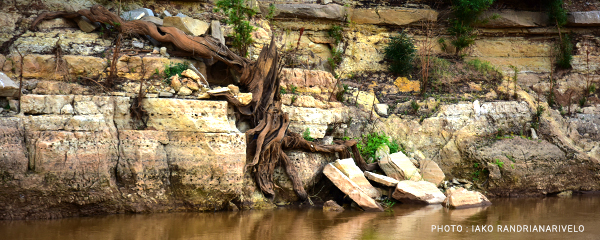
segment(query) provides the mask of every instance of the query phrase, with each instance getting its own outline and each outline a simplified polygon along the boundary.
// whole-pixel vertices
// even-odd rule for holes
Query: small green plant
[[[397,202],[389,198],[386,199],[382,201],[381,200],[381,204],[387,212],[389,209],[391,212],[391,209],[396,203]]]
[[[332,56],[327,59],[328,62],[332,69],[333,70],[335,70],[341,62],[342,60],[342,52],[336,48],[332,48],[331,50],[331,54]],[[335,71],[334,74],[335,76]]]
[[[412,100],[410,104],[411,109],[413,114],[416,114],[418,111],[420,107],[420,105],[414,100]]]
[[[250,24],[249,19],[256,14],[256,11],[248,6],[246,0],[219,0],[216,4],[215,11],[224,13],[227,17],[227,23],[233,26],[234,33],[230,36],[233,38],[232,46],[237,49],[239,54],[244,57],[248,57],[248,48],[254,41],[251,36],[251,32],[255,29]]]
[[[560,42],[556,47],[557,49],[556,60],[557,67],[564,69],[569,69],[572,67],[571,64],[573,57],[572,53],[573,51],[573,45],[571,41],[571,39],[568,34],[565,34],[560,41]]]
[[[578,103],[580,107],[584,107],[585,106],[587,102],[587,98],[586,96],[582,96],[579,100]]]
[[[157,68],[155,68],[155,70],[153,74],[154,75],[159,76],[160,74],[159,69]]]
[[[341,90],[337,93],[336,94],[336,98],[339,102],[343,102],[344,100],[344,94],[348,91],[349,87],[347,84],[343,84],[342,86],[342,90]]]
[[[514,163],[516,162],[516,161],[512,155],[505,154],[506,157]]]
[[[384,52],[385,59],[389,60],[390,62],[389,70],[394,73],[402,75],[408,75],[412,71],[414,59],[416,55],[416,49],[412,39],[407,35],[403,32],[397,36],[391,37],[389,44],[385,47]]]
[[[366,156],[367,159],[376,160],[376,156],[375,155],[378,148],[383,145],[387,145],[390,149],[390,153],[395,153],[399,151],[404,152],[399,145],[395,140],[390,141],[390,138],[384,133],[378,133],[374,132],[369,134],[362,136],[362,140],[356,145],[359,149],[362,156]]]
[[[272,20],[275,14],[276,9],[275,5],[271,3],[270,5],[269,3],[268,13],[266,17],[265,18],[269,20]]]
[[[536,130],[538,130],[542,115],[545,110],[545,109],[543,106],[539,105],[538,106],[532,120],[531,126]],[[561,111],[563,110],[561,109],[560,109]]]
[[[329,36],[333,38],[335,42],[334,41],[335,45],[337,45],[341,42],[343,30],[341,26],[337,25],[333,25],[331,29],[328,30],[328,32]]]
[[[292,84],[291,83],[288,87],[290,91],[291,94],[297,94],[297,86],[296,86]]]
[[[505,163],[499,160],[500,159],[496,159],[494,160],[496,161],[491,163],[494,164],[498,166],[500,168],[502,168],[504,164]]]
[[[595,84],[592,83],[589,87],[588,89],[588,93],[590,94],[594,94],[592,93],[596,92],[597,88]]]
[[[511,163],[511,168],[514,169],[515,169],[515,167],[514,162],[512,165]]]
[[[310,134],[310,130],[309,128],[305,128],[307,129],[302,133],[302,137],[307,141],[311,141],[310,142],[314,141],[314,137],[313,139]]]
[[[297,99],[297,96],[296,95],[292,95],[291,100],[290,106],[291,105],[293,105]]]
[[[551,0],[549,1],[548,2],[548,13],[549,21],[553,23],[558,27],[560,27],[564,26],[567,22],[567,13],[566,9],[563,8],[563,4],[564,4],[563,0]]]
[[[448,30],[453,39],[451,43],[456,49],[456,55],[461,57],[463,50],[474,43],[476,36],[474,27],[476,24],[484,22],[489,19],[480,20],[480,15],[488,9],[495,0],[453,0],[451,10],[452,8],[453,18],[449,20],[450,26]]]
[[[287,90],[284,88],[280,87],[280,94],[283,94],[281,95],[286,94],[287,94]]]
[[[165,66],[164,73],[166,78],[169,78],[175,75],[179,75],[180,76],[182,72],[189,68],[187,63],[174,63],[176,64],[171,63],[167,66]]]

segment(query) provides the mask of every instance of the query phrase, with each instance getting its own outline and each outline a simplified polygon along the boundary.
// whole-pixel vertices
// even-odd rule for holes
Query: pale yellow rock
[[[378,14],[383,23],[387,24],[396,25],[406,25],[415,23],[420,22],[427,22],[425,21],[435,22],[437,21],[438,13],[437,11],[430,9],[382,9],[378,10]]]
[[[415,202],[431,204],[439,204],[443,202],[446,197],[434,184],[426,181],[416,181],[405,180],[398,183],[392,197],[400,201],[409,203],[411,202]]]
[[[252,98],[252,93],[240,93],[235,97],[243,104],[249,104],[251,102]]]
[[[181,89],[182,85],[181,81],[179,79],[178,75],[173,75],[175,76],[172,76],[170,80],[171,80],[171,84],[170,85],[175,91],[179,91]]]
[[[185,82],[186,87],[193,91],[197,91],[200,90],[200,86],[194,81],[189,81],[189,80]]]
[[[200,77],[193,71],[189,69],[184,70],[181,74],[182,76],[190,78],[194,80],[195,81],[201,80],[200,79]]]
[[[404,180],[421,181],[421,176],[418,169],[414,165],[409,158],[405,156],[402,152],[399,152],[388,155],[386,153],[380,161],[380,167],[385,171],[386,175],[400,181]]]
[[[360,187],[353,182],[351,180],[332,164],[327,164],[324,169],[323,172],[339,189],[350,197],[355,202],[366,211],[383,211],[382,207],[364,192],[362,191]]]
[[[423,180],[431,182],[438,186],[442,183],[445,178],[445,175],[437,163],[431,160],[421,160],[419,163],[420,168],[423,179]]]
[[[367,171],[365,171],[364,174],[366,178],[373,181],[389,187],[395,187],[398,183],[399,181],[393,178],[386,176],[374,173]]]
[[[234,132],[238,130],[232,127],[228,121],[227,110],[227,102],[223,101],[202,101],[174,99],[148,98],[143,100],[143,106],[147,113],[151,116],[148,121],[148,126],[162,131],[193,132],[225,133]]]
[[[420,90],[420,82],[418,81],[413,81],[409,80],[405,77],[398,77],[394,82],[394,86],[395,84],[398,88],[400,92],[419,92]]]
[[[447,190],[447,196],[445,200],[444,200],[442,204],[447,207],[452,208],[469,208],[474,207],[487,206],[492,204],[482,193],[474,191],[469,191],[461,187],[457,189],[452,188]]]
[[[168,27],[175,27],[181,30],[188,35],[197,36],[204,34],[208,29],[210,25],[207,23],[200,20],[194,19],[190,17],[165,17],[163,20],[163,26]]]
[[[376,199],[380,198],[381,196],[380,192],[372,186],[366,178],[363,172],[358,167],[355,163],[354,159],[350,158],[346,159],[339,159],[332,164],[343,173],[353,182],[360,187],[362,191],[366,193],[370,197]]]

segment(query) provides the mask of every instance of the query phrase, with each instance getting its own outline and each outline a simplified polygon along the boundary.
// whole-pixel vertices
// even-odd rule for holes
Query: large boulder
[[[372,198],[377,199],[381,197],[380,192],[371,185],[367,179],[364,174],[360,169],[355,163],[354,159],[350,158],[338,160],[333,163],[335,167],[345,174],[349,179],[358,185],[361,189],[365,193]]]
[[[14,97],[18,96],[19,90],[19,85],[10,79],[7,75],[2,72],[0,72],[0,96],[5,97]]]
[[[383,211],[383,208],[372,198],[367,195],[357,184],[352,181],[342,172],[330,163],[325,166],[323,172],[334,185],[347,195],[362,208],[367,211]]]
[[[447,207],[452,208],[467,208],[476,207],[487,206],[492,204],[482,193],[474,191],[469,191],[463,188],[456,189],[452,188],[447,190],[447,196],[445,200],[444,200],[442,204]]]
[[[443,202],[446,197],[433,183],[425,181],[415,181],[405,180],[398,183],[392,197],[402,202],[411,202],[431,204],[439,204]]]

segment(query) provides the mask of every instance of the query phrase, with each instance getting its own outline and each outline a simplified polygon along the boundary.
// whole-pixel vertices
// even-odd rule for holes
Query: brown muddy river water
[[[54,220],[0,221],[0,239],[34,239],[38,240],[55,239],[88,239],[92,240],[129,239],[147,240],[152,239],[338,239],[525,239],[600,239],[600,195],[591,196],[581,195],[570,198],[555,197],[540,199],[492,199],[493,205],[488,207],[457,210],[446,209],[441,206],[422,206],[399,204],[393,207],[393,211],[378,213],[363,212],[350,210],[340,213],[323,213],[320,208],[302,209],[280,209],[260,211],[202,213],[178,213],[123,215],[114,215],[98,217],[73,218]]]

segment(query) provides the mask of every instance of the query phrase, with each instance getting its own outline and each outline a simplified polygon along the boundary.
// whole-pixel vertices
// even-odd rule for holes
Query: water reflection
[[[93,240],[128,239],[240,239],[418,239],[557,239],[573,238],[582,239],[600,239],[600,220],[597,216],[600,212],[600,196],[580,196],[571,198],[522,199],[495,199],[490,207],[453,210],[444,208],[439,205],[425,206],[400,204],[394,207],[393,212],[376,213],[355,211],[347,211],[340,213],[325,213],[316,208],[306,210],[288,209],[278,209],[269,211],[219,212],[217,213],[180,213],[133,215],[116,215],[101,217],[52,220],[18,221],[0,221],[0,235],[2,239],[88,239]],[[509,233],[497,231],[497,225],[567,225],[584,226],[584,233]],[[448,225],[462,226],[462,232],[444,232],[432,231],[432,226],[445,226]],[[487,226],[492,225],[493,232],[474,232],[476,226]]]

